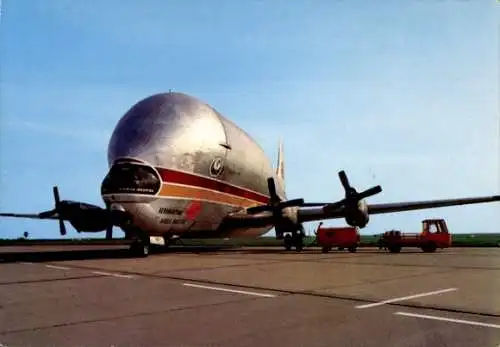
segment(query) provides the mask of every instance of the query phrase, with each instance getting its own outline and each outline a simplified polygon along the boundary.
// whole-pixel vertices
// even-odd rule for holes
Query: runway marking
[[[443,321],[466,324],[471,325],[487,327],[500,329],[500,325],[496,324],[488,323],[473,321],[458,319],[442,317],[438,316],[434,316],[419,314],[404,312],[396,312],[395,315],[407,316],[410,317],[427,319]]]
[[[374,303],[356,306],[357,309],[369,308],[379,306],[390,303],[417,298],[427,296],[440,294],[448,292],[457,290],[457,288],[449,288],[447,289],[439,290],[431,292],[422,293],[396,298],[390,299]]]
[[[20,264],[28,265],[32,265],[35,263],[31,262],[20,262]]]
[[[69,269],[71,268],[62,266],[50,265],[45,265],[45,267],[50,268],[64,270],[71,270]]]
[[[261,293],[245,291],[230,289],[229,289],[218,287],[207,286],[188,283],[183,283],[184,286],[199,288],[212,290],[229,292],[241,294],[251,295],[265,297],[276,297],[276,295],[270,294]]]
[[[131,275],[120,274],[112,273],[97,271],[93,271],[92,273],[100,275],[109,276],[111,276],[121,278],[127,278],[131,279],[135,277]]]

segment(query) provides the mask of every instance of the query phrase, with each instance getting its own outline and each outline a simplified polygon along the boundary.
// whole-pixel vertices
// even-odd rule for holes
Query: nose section
[[[108,173],[101,184],[101,194],[105,200],[112,202],[115,199],[109,199],[110,196],[127,194],[148,195],[155,195],[161,190],[161,178],[159,174],[152,166],[136,161],[127,159],[125,160],[117,160],[111,167]]]
[[[108,147],[108,162],[110,165],[119,158],[139,158],[148,162],[156,164],[158,153],[162,153],[169,145],[173,138],[177,138],[193,120],[197,104],[190,98],[181,94],[158,94],[145,98],[137,103],[120,119],[113,132]]]

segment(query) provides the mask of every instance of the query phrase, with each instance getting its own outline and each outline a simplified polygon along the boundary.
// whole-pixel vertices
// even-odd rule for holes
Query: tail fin
[[[283,142],[280,138],[279,143],[278,153],[276,171],[276,175],[282,186],[284,190],[285,188],[285,176],[284,153],[284,149]]]

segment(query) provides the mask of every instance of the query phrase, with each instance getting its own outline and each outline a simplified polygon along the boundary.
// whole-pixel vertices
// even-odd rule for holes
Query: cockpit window
[[[103,181],[101,189],[101,194],[116,194],[121,193],[144,194],[149,194],[154,195],[161,189],[161,181],[154,169],[148,166],[132,163],[120,163],[112,166],[108,174]]]

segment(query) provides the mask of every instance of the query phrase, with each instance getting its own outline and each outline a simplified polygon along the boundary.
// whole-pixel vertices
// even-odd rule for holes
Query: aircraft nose
[[[138,102],[120,119],[113,132],[109,143],[108,152],[108,161],[111,165],[117,158],[140,158],[149,162],[155,162],[157,153],[164,150],[171,138],[186,126],[180,119],[183,114],[189,115],[189,105],[188,100],[174,94],[170,95],[159,94],[151,96]]]
[[[161,188],[161,178],[156,170],[149,165],[133,161],[128,159],[126,160],[118,160],[113,164],[101,185],[101,194],[106,201],[114,202],[113,194],[157,195]],[[117,206],[118,210],[120,208],[118,204]]]

